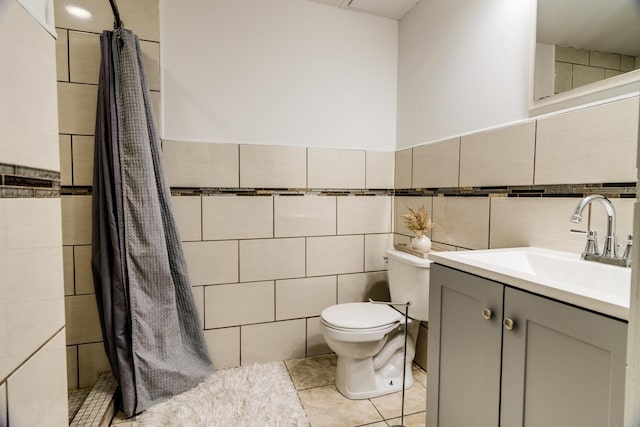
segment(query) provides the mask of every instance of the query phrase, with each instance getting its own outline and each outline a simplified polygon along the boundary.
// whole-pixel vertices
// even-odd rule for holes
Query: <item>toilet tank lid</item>
[[[367,302],[359,302],[355,303],[344,303],[331,306],[324,309],[321,314],[321,318],[329,324],[340,328],[351,329],[366,329],[382,327],[399,321],[403,319],[403,315],[394,309],[384,304],[374,304]]]
[[[407,253],[399,251],[393,248],[389,248],[386,253],[389,258],[392,258],[397,261],[417,267],[424,268],[429,268],[432,261],[428,259],[421,258],[417,256]]]

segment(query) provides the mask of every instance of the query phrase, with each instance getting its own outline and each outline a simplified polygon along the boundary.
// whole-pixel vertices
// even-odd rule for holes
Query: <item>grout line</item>
[[[368,161],[367,163],[368,155],[368,151],[366,150],[364,150],[365,157],[364,174],[364,188],[368,188],[367,183],[367,167]]]
[[[66,45],[67,53],[67,82],[71,82],[70,73],[71,75],[71,68],[70,59],[71,55],[70,48],[70,34],[69,30],[64,30],[66,31],[67,41],[67,47]]]
[[[308,354],[308,343],[309,339],[308,322],[308,318],[305,318],[305,358],[309,357]],[[286,368],[286,364],[285,362],[285,366]]]
[[[64,325],[57,330],[43,343],[35,350],[30,354],[16,367],[8,373],[5,377],[0,380],[0,384],[3,383],[7,383],[7,380],[31,359],[56,337],[59,333],[65,329]],[[8,394],[8,387],[7,389],[7,396]]]
[[[537,146],[538,128],[538,121],[537,118],[534,122],[534,132],[533,163],[532,180],[531,185],[535,185],[536,171]]]
[[[241,155],[240,144],[237,145],[238,155],[238,187],[241,188]]]
[[[305,187],[308,191],[309,187],[309,148],[305,146]]]
[[[460,187],[461,167],[461,155],[462,149],[461,151],[462,145],[462,137],[459,137],[458,140],[458,173],[457,186]]]
[[[366,271],[366,238],[365,234],[362,234],[362,241],[363,245],[362,252],[363,257],[362,258],[362,272],[365,273]]]
[[[72,245],[71,248],[72,268],[72,273],[71,271],[73,282],[73,296],[78,295],[76,288],[75,266],[76,262],[75,249],[75,245]]]
[[[237,267],[238,279],[238,283],[241,283],[241,276],[240,278],[241,271],[240,264],[241,266],[240,253],[240,240],[236,240],[237,244]]]
[[[75,347],[76,359],[76,379],[78,387],[79,389],[80,387],[80,369],[79,345],[75,344],[77,345],[72,346]]]
[[[410,184],[411,188],[414,188],[413,175],[414,177],[414,148],[411,148],[411,161],[410,166],[411,164],[410,172],[411,170],[410,180]]]
[[[491,248],[490,244],[491,240],[491,223],[492,203],[492,197],[489,197],[488,200],[489,201],[488,206],[488,224],[487,228],[488,232],[487,239],[487,249]]]
[[[201,325],[203,332],[206,330],[206,305],[205,301],[206,297],[206,290],[205,292],[206,285],[203,285],[202,288],[201,292],[202,298],[202,325]]]
[[[239,366],[242,366],[242,332],[243,326],[241,325],[238,326],[239,340]]]
[[[3,381],[5,382],[0,383],[0,385],[4,385],[4,406],[5,412],[4,414],[0,414],[0,419],[6,421],[6,427],[9,427],[9,401],[8,396],[9,398],[8,386],[7,381]]]

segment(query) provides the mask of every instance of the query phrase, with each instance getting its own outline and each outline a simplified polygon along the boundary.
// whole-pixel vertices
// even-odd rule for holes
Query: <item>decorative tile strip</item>
[[[407,196],[418,197],[422,196],[445,197],[564,197],[579,198],[592,194],[601,194],[611,198],[635,198],[637,193],[636,183],[601,183],[597,184],[578,184],[511,186],[463,187],[412,189],[382,189],[296,189],[228,188],[207,187],[197,188],[173,187],[170,192],[174,196],[228,195],[247,196],[269,196],[273,195],[286,196],[301,196],[307,194],[313,194],[324,196]],[[89,195],[93,192],[90,186],[77,187],[63,186],[60,191],[62,195]],[[41,197],[46,197],[44,192]],[[4,188],[0,185],[0,191]]]
[[[91,195],[92,193],[92,187],[88,186],[73,186],[75,187],[67,186],[62,186],[61,189],[61,195]]]
[[[17,165],[5,164],[0,163],[0,198],[51,198],[60,197],[60,172]]]
[[[602,194],[609,198],[635,198],[637,193],[636,182],[629,183],[564,184],[542,185],[514,186],[476,187],[427,188],[423,189],[400,189],[395,191],[395,196],[406,196],[483,197],[564,197],[581,198],[593,194]]]
[[[273,195],[286,196],[302,196],[306,194],[313,194],[325,196],[346,196],[350,195],[363,196],[390,196],[394,194],[394,190],[345,189],[302,189],[296,188],[292,189],[230,188],[171,188],[171,192],[173,196],[216,195],[260,196],[269,196]]]

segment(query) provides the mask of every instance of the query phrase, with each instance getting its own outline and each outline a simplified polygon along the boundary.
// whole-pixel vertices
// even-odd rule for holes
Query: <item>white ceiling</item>
[[[403,16],[416,4],[421,0],[310,0],[313,1],[347,9],[363,12],[386,17],[398,20]]]
[[[537,0],[538,6],[537,41],[542,43],[624,54],[634,56],[640,55],[640,0]],[[421,0],[310,0],[317,2],[399,20]]]
[[[574,47],[636,56],[640,55],[640,0],[538,0],[538,10],[537,41],[542,43]]]

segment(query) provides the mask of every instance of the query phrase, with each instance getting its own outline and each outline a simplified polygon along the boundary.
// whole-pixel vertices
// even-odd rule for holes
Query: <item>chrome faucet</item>
[[[631,264],[631,255],[632,236],[629,236],[625,253],[623,257],[618,257],[618,246],[617,239],[615,235],[615,210],[611,202],[604,196],[595,194],[587,196],[580,201],[571,216],[571,222],[578,224],[582,222],[582,213],[585,208],[593,202],[598,202],[605,208],[607,215],[607,230],[603,249],[601,255],[598,251],[598,249],[595,231],[587,230],[588,240],[585,249],[581,255],[582,259],[616,265],[629,267]]]

